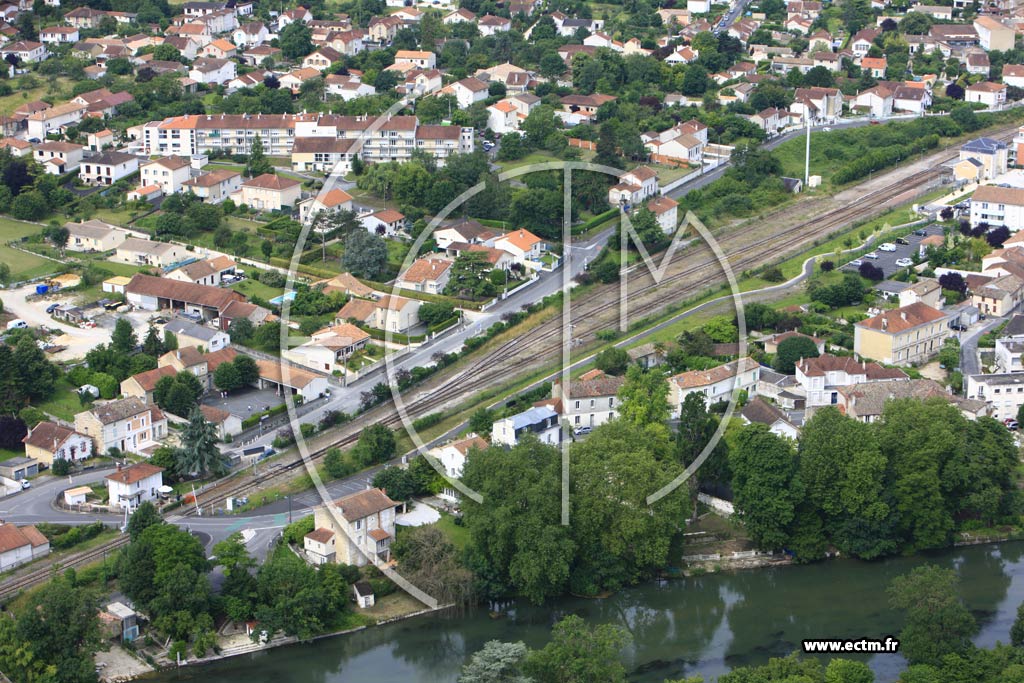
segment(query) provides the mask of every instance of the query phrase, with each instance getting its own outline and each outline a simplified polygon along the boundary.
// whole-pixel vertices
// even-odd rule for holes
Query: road
[[[728,13],[721,19],[719,23],[713,31],[715,35],[725,32],[741,17],[750,0],[736,0],[736,2],[730,6]]]
[[[960,369],[964,378],[981,372],[978,350],[978,342],[982,336],[1005,322],[1006,318],[994,318],[985,320],[982,325],[973,328],[963,334],[960,339],[961,347]]]

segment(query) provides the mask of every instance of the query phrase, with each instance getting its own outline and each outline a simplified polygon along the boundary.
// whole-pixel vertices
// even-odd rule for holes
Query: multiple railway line
[[[779,255],[800,249],[867,215],[869,209],[877,214],[908,199],[908,195],[937,180],[942,174],[941,164],[958,154],[945,152],[931,167],[867,192],[854,201],[753,241],[745,230],[734,230],[720,237],[719,243],[736,273],[763,265]],[[511,370],[518,374],[535,370],[550,362],[561,351],[563,331],[560,318],[547,321],[494,348],[465,368],[431,386],[417,388],[416,398],[404,401],[406,413],[413,418],[436,412],[454,403],[467,400],[480,390],[507,380]],[[697,263],[687,263],[695,250],[685,249],[678,253],[672,266],[677,268],[657,282],[641,269],[630,277],[630,314],[635,320],[663,312],[669,302],[693,297],[724,277],[720,265],[709,250]],[[198,504],[202,507],[217,506],[229,498],[247,495],[272,482],[283,480],[304,464],[296,453],[290,461],[282,462],[244,480],[228,480],[199,495]],[[574,338],[585,339],[617,322],[619,302],[615,285],[606,285],[608,296],[598,294],[574,305]],[[331,443],[310,443],[310,460],[316,462],[331,447],[346,448],[355,444],[362,426],[378,423],[397,429],[403,422],[394,406],[386,404],[361,415],[335,435]],[[995,138],[1007,140],[1013,135],[1003,133]],[[185,514],[195,514],[194,507]]]
[[[105,558],[107,554],[127,544],[129,540],[128,534],[123,534],[103,544],[52,563],[48,563],[44,566],[0,584],[0,601],[8,599],[25,590],[45,582],[51,579],[57,566],[63,569],[83,567]]]

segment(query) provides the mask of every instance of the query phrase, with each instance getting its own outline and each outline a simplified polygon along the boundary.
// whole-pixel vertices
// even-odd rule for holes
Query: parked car
[[[588,426],[581,426],[574,428],[573,435],[580,436],[585,435],[591,433],[592,428]]]
[[[1019,427],[1017,420],[1012,418],[1007,418],[1004,422],[1005,427],[1012,431],[1017,430]]]
[[[906,239],[902,238],[898,238],[896,239],[895,240],[895,244],[907,246],[909,243]]]
[[[46,314],[51,314],[55,312],[56,310],[60,308],[60,304],[55,303],[50,305],[45,309]]]
[[[923,237],[927,236],[928,232],[924,229],[918,229],[913,232],[913,235]]]
[[[6,328],[7,330],[20,329],[24,329],[28,327],[27,322],[21,319],[15,319],[8,322]]]
[[[895,265],[900,268],[909,267],[913,265],[912,259],[908,258],[900,258],[895,261]]]
[[[896,245],[892,243],[888,243],[879,244],[878,250],[885,252],[896,252]]]
[[[20,482],[21,488],[22,490],[26,490],[31,488],[31,484],[28,480],[22,479]]]
[[[877,260],[879,257],[877,253],[875,252],[871,252],[864,255],[864,258],[872,260]]]
[[[851,261],[850,261],[848,265],[855,267],[860,267],[863,263],[864,262],[860,259],[855,259]]]

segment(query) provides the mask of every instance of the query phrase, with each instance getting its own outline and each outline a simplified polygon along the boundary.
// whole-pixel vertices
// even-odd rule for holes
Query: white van
[[[7,326],[7,330],[20,329],[24,329],[28,327],[28,325],[25,320],[19,319],[8,321]]]

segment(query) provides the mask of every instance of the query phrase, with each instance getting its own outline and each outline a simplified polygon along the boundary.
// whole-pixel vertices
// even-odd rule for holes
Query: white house
[[[796,364],[795,377],[806,397],[806,406],[809,411],[822,406],[837,405],[839,401],[838,388],[855,384],[906,379],[906,373],[896,368],[887,368],[873,362],[858,361],[851,357],[840,357],[827,354],[812,358],[803,359]]]
[[[526,229],[521,228],[512,231],[497,238],[494,243],[495,248],[509,253],[519,263],[527,267],[536,268],[539,260],[547,248],[547,244],[541,239]]]
[[[245,23],[233,32],[232,37],[232,43],[240,48],[245,48],[259,46],[266,42],[270,39],[270,34],[265,25],[261,21]]]
[[[678,201],[664,195],[650,199],[645,206],[654,214],[659,225],[666,234],[674,233],[678,225]]]
[[[740,412],[740,416],[745,423],[752,424],[756,423],[768,425],[770,431],[778,436],[794,439],[798,436],[799,430],[782,410],[758,396],[747,403]]]
[[[618,415],[618,392],[624,382],[624,378],[604,374],[599,371],[592,371],[581,378],[570,382],[568,393],[564,392],[560,381],[552,384],[552,398],[562,402],[562,416],[573,428],[582,427],[595,427],[605,423]]]
[[[491,443],[509,446],[515,446],[526,434],[534,434],[543,444],[556,445],[561,442],[561,432],[558,413],[549,407],[540,406],[531,408],[515,415],[495,421],[492,427]]]
[[[141,186],[155,185],[160,187],[164,195],[169,195],[183,191],[184,185],[190,178],[191,164],[189,159],[176,156],[169,156],[142,163],[140,167]]]
[[[9,523],[0,523],[0,571],[6,571],[37,558],[47,555],[50,551],[49,540],[32,525],[20,527]]]
[[[983,222],[993,226],[1007,226],[1013,233],[1024,227],[1024,189],[984,185],[977,188],[970,200],[970,218],[972,226],[976,226]]]
[[[657,174],[650,166],[639,166],[619,176],[619,183],[609,189],[608,201],[612,206],[629,205],[637,204],[644,200],[657,194],[659,189]]]
[[[351,195],[339,188],[335,188],[326,192],[322,192],[316,196],[301,200],[298,204],[300,218],[303,223],[310,223],[317,215],[335,213],[341,211],[351,211],[353,207]]]
[[[78,169],[84,156],[84,149],[81,145],[60,141],[48,141],[36,145],[33,156],[36,161],[41,164],[47,173],[54,175],[60,175],[74,171]]]
[[[184,189],[208,203],[220,203],[241,189],[242,178],[239,172],[226,169],[218,169],[188,180],[183,185]]]
[[[333,562],[361,566],[371,563],[386,562],[390,560],[390,545],[395,536],[396,508],[402,504],[391,499],[381,488],[371,488],[348,495],[334,501],[332,505],[318,506],[314,512],[314,541],[321,545],[311,547],[309,535],[303,542],[306,553],[316,555],[330,547],[333,538],[334,557],[321,556],[317,563]]]
[[[441,294],[449,282],[453,261],[443,258],[434,258],[428,256],[420,258],[413,262],[407,270],[398,277],[396,284],[399,288],[436,294]]]
[[[72,44],[79,41],[80,36],[78,28],[71,26],[52,26],[39,30],[39,37],[40,41],[45,44]]]
[[[233,60],[204,57],[194,61],[188,76],[199,83],[220,85],[236,79],[236,64]]]
[[[110,185],[138,171],[139,167],[139,160],[136,156],[121,152],[107,151],[84,160],[79,172],[79,177],[84,183],[99,185]]]
[[[406,218],[403,214],[393,209],[386,209],[358,217],[360,224],[368,231],[382,236],[391,237],[397,233],[405,229]]]
[[[440,463],[444,469],[445,474],[452,479],[460,479],[471,449],[484,450],[488,447],[488,443],[480,437],[474,434],[465,438],[434,448],[431,453]],[[443,498],[453,501],[458,501],[457,492],[452,488],[446,486],[439,495]]]
[[[163,468],[144,462],[125,467],[118,467],[117,471],[105,477],[107,483],[109,503],[122,509],[135,510],[142,502],[156,500],[159,494],[159,490],[163,485],[162,474]]]
[[[983,81],[969,86],[965,89],[965,101],[969,103],[980,103],[985,105],[990,108],[998,108],[1006,103],[1007,95],[1007,88],[1006,84],[1000,84],[987,81]]]
[[[748,356],[708,370],[695,370],[682,373],[671,377],[669,381],[670,386],[669,401],[673,411],[673,415],[678,416],[680,408],[686,396],[693,392],[703,394],[706,406],[722,401],[729,401],[734,391],[745,391],[750,396],[755,396],[760,373],[760,365]]]
[[[18,41],[6,45],[0,48],[0,57],[6,60],[8,56],[16,56],[22,63],[34,63],[43,61],[50,55],[43,43],[32,41]]]
[[[487,99],[489,90],[489,84],[474,77],[467,77],[448,86],[442,89],[441,92],[445,93],[449,92],[455,96],[460,108],[468,108],[473,104]]]

